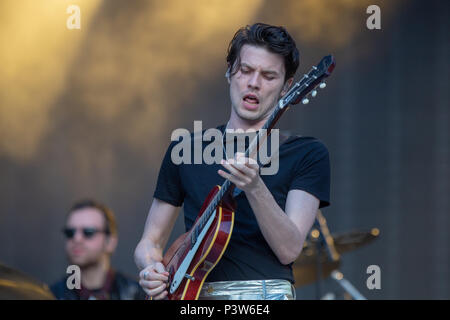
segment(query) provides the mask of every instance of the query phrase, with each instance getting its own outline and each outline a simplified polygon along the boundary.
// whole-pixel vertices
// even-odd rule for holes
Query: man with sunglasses
[[[79,266],[81,273],[81,289],[70,289],[67,285],[67,276],[52,286],[51,289],[57,299],[72,300],[98,299],[105,300],[111,299],[118,300],[143,299],[145,294],[136,281],[126,277],[111,267],[110,258],[116,248],[118,240],[116,220],[112,211],[104,205],[92,200],[84,200],[74,204],[68,214],[63,232],[66,238],[66,253],[70,264]]]

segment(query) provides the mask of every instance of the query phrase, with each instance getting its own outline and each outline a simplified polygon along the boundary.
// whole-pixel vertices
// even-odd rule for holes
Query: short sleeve
[[[330,205],[330,167],[329,154],[326,146],[319,141],[316,140],[309,145],[310,150],[300,159],[294,169],[293,178],[289,189],[295,189],[302,190],[311,194],[318,198],[320,200],[319,209]]]
[[[169,146],[167,150],[161,165],[155,190],[153,197],[178,207],[182,205],[185,195],[184,189],[182,185],[179,170],[179,165],[174,164],[171,158],[172,149],[179,141],[173,141]]]

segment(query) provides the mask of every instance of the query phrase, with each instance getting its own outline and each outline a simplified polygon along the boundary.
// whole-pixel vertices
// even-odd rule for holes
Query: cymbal
[[[354,250],[360,247],[368,244],[374,240],[377,239],[380,233],[379,229],[373,228],[369,231],[356,231],[344,233],[332,234],[332,236],[334,239],[336,250],[341,254],[350,251]]]
[[[0,263],[0,300],[54,300],[55,298],[49,289],[48,286],[41,282],[36,280],[25,274],[19,271],[15,270]]]
[[[296,287],[306,285],[314,282],[318,280],[317,268],[318,258],[316,245],[314,240],[308,239],[304,244],[301,254],[293,264],[293,271]],[[379,236],[379,231],[376,227],[368,231],[354,231],[342,233],[332,234],[332,238],[337,252],[339,254],[345,253],[354,250],[371,242]],[[333,270],[339,269],[340,264],[340,260],[339,258],[334,261],[328,258],[328,254],[326,248],[322,247],[319,256],[319,261],[322,269],[321,278],[323,279],[329,276]]]
[[[347,252],[352,251],[360,247],[368,244],[374,240],[379,236],[379,230],[376,228],[374,228],[369,231],[354,231],[342,233],[335,233],[331,235],[336,250],[338,254],[342,254]],[[315,240],[307,239],[304,244],[301,254],[295,263],[297,262],[302,263],[316,263],[317,259],[317,248],[314,241]],[[327,257],[327,252],[325,247],[321,247],[321,254],[325,263]]]

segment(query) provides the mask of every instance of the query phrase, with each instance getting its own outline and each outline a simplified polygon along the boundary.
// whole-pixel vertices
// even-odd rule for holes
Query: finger
[[[223,159],[221,163],[224,168],[225,168],[233,175],[237,177],[242,178],[245,176],[245,172],[241,172],[237,167],[238,166],[235,162],[234,160],[224,161]]]
[[[244,164],[247,158],[246,158],[244,153],[238,152],[237,152],[234,159],[236,160],[235,162],[240,164]]]
[[[168,274],[163,274],[156,272],[152,269],[151,268],[149,272],[148,270],[142,273],[140,278],[144,280],[149,280],[153,281],[157,280],[164,281],[168,281]]]
[[[251,182],[251,179],[243,174],[237,171],[236,169],[232,168],[228,168],[231,173],[226,173],[228,172],[223,171],[226,175],[227,176],[221,175],[224,177],[229,180],[237,186],[239,187],[243,187],[246,183],[247,184]]]
[[[253,178],[255,177],[257,173],[252,171],[244,165],[233,165],[224,164],[224,167],[228,169],[234,178],[231,182],[235,183],[238,186],[240,186],[251,183]],[[244,172],[239,170],[242,166],[242,169],[246,171]],[[239,168],[235,167],[239,166]]]
[[[147,280],[159,280],[165,282],[169,281],[168,280],[168,275],[155,272],[150,272],[149,277],[148,276]]]
[[[245,157],[245,154],[241,153],[236,153],[236,157],[237,161],[235,161],[239,164],[244,164],[248,167],[256,169],[260,169],[259,168],[257,161],[254,158],[250,157]]]
[[[218,174],[222,176],[223,178],[227,179],[238,187],[243,187],[244,183],[240,180],[239,180],[234,176],[222,170],[218,170]]]
[[[166,291],[165,289],[162,293],[154,297],[156,298],[153,299],[157,300],[161,300],[167,297],[168,293],[167,289]]]
[[[237,152],[235,155],[235,159],[239,159],[245,161],[243,162],[247,162],[256,163],[256,159],[253,158],[255,157],[249,156],[251,155],[247,156],[246,157],[245,153]]]
[[[226,179],[230,180],[230,182],[234,183],[235,185],[237,181],[236,181],[234,176],[224,171],[219,169],[218,172],[219,175]]]
[[[246,165],[246,166],[256,170],[259,170],[259,166],[257,161],[255,159],[251,158],[246,158],[249,160],[245,163]]]
[[[159,262],[158,261],[157,263],[150,265],[144,269],[140,272],[140,278],[141,278],[145,280],[167,280],[168,278],[169,273],[165,270],[165,268],[163,264]],[[155,277],[155,275],[159,275]]]
[[[242,163],[236,162],[230,165],[233,167],[243,174],[244,176],[253,177],[259,172],[253,168],[249,167],[248,163]]]
[[[150,266],[149,264],[146,268],[142,269],[140,273],[139,272],[139,277],[143,279],[147,279],[149,277],[150,273],[150,272],[154,272],[154,266],[152,263]]]
[[[236,153],[236,158],[234,159],[230,159],[229,162],[234,165],[238,165],[240,167],[243,165],[255,169],[259,169],[258,163],[257,162],[254,158],[250,157],[245,157],[245,154],[241,153]]]
[[[163,274],[167,274],[167,275],[169,274],[166,270],[164,265],[160,262],[158,262],[154,264],[154,268],[156,272]]]
[[[151,269],[150,268],[146,268],[142,270],[139,274],[139,278],[142,279],[147,279],[149,278],[149,274]]]
[[[154,281],[140,280],[139,283],[143,288],[152,289],[156,288],[165,283],[161,281]]]
[[[152,289],[147,289],[143,288],[147,295],[151,296],[149,297],[154,297],[159,295],[160,294],[164,291],[166,290],[166,285],[164,284],[156,288]]]

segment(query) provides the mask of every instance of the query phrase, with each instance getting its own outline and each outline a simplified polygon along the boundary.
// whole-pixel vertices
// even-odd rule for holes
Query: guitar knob
[[[192,281],[195,281],[195,277],[192,276],[188,274],[185,274],[185,278],[186,278]]]
[[[302,103],[306,105],[307,104],[309,103],[309,99],[305,98],[302,100]]]
[[[321,82],[323,83],[320,83],[319,87],[322,89],[326,87],[326,83],[325,82]]]
[[[314,89],[311,93],[312,98],[313,97],[316,97],[317,93],[316,89],[315,91]]]

